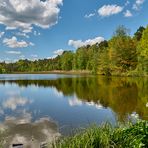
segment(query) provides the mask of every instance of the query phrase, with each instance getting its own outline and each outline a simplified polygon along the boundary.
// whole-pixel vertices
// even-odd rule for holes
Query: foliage
[[[138,60],[139,58],[138,66],[138,70],[144,72],[146,74],[148,74],[148,25],[147,27],[143,32],[143,34],[141,40],[139,41],[138,48],[138,56],[139,54]]]
[[[39,72],[59,70],[60,71],[71,71],[75,70],[80,71],[89,71],[94,74],[113,75],[130,75],[139,76],[148,75],[148,27],[145,28],[141,26],[136,32],[133,37],[129,35],[129,30],[123,26],[119,26],[114,33],[110,40],[101,42],[102,43],[97,43],[93,45],[89,45],[78,48],[75,52],[71,51],[64,51],[63,54],[51,59],[41,59],[33,61],[25,59],[26,60],[20,60],[14,63],[6,63],[4,62],[0,63],[0,73],[27,72]]]
[[[142,26],[141,25],[134,35],[134,38],[138,41],[140,41],[142,37],[143,31],[146,29]]]
[[[85,130],[80,132],[75,135],[68,138],[61,139],[53,144],[53,148],[112,148],[110,147],[117,148],[144,148],[148,147],[148,122],[146,121],[140,121],[134,125],[132,124],[116,127],[115,128],[111,125],[109,124],[105,124],[101,126],[93,126]]]
[[[63,78],[59,78],[55,80],[16,80],[2,81],[1,79],[0,84],[4,85],[8,83],[12,84],[13,83],[18,85],[21,87],[26,87],[31,85],[48,88],[49,87],[56,88],[57,91],[62,93],[65,96],[72,96],[75,94],[76,97],[74,99],[78,98],[78,102],[85,102],[91,104],[92,102],[96,104],[97,106],[101,105],[102,108],[106,108],[109,107],[112,111],[116,113],[116,117],[118,121],[123,122],[123,121],[127,121],[128,117],[129,116],[133,114],[135,111],[139,116],[140,118],[144,120],[148,120],[148,110],[147,106],[148,100],[148,78],[142,78],[138,77],[134,78],[130,77],[117,77],[91,76],[85,77],[80,76],[82,77]]]
[[[61,69],[64,70],[72,70],[73,62],[73,53],[70,51],[65,51],[60,58],[61,60],[60,61],[61,65]]]
[[[124,72],[129,71],[127,70],[135,69],[137,65],[137,56],[136,45],[134,41],[131,37],[127,35],[125,28],[118,27],[116,31],[117,32],[109,42],[109,47],[111,59],[113,66],[116,66],[120,71],[121,69],[121,73]]]

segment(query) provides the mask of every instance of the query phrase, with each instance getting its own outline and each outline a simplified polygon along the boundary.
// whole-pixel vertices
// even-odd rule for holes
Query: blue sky
[[[148,23],[147,19],[148,17],[147,9],[148,7],[148,0],[81,0],[24,0],[0,0],[0,60],[2,61],[13,62],[19,59],[30,59],[32,60],[40,58],[47,58],[54,57],[59,54],[61,54],[63,50],[74,50],[78,47],[89,44],[91,44],[102,41],[104,39],[109,39],[112,35],[117,26],[124,25],[130,29],[131,35],[137,30],[139,26],[146,26]]]

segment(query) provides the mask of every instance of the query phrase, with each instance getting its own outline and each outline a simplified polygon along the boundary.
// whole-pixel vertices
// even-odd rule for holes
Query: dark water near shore
[[[73,128],[78,127],[82,127],[92,123],[100,124],[104,122],[108,121],[114,124],[117,120],[123,122],[121,121],[126,121],[132,118],[139,118],[143,119],[148,120],[148,78],[138,78],[116,77],[105,77],[70,75],[61,75],[47,74],[43,75],[39,74],[37,75],[0,75],[0,127],[2,128],[7,127],[13,123],[13,129],[16,125],[27,124],[32,124],[37,123],[43,119],[47,119],[52,122],[52,127],[57,130],[59,129],[61,132],[66,134],[70,132],[71,127]],[[24,132],[22,127],[21,129],[17,134],[20,132]],[[56,126],[53,126],[54,122]],[[49,128],[48,126],[45,127]]]

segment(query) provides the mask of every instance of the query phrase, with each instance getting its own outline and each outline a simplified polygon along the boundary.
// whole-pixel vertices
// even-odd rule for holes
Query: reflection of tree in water
[[[137,102],[138,98],[138,94],[137,85],[136,87],[135,83],[129,84],[128,81],[126,81],[122,79],[115,79],[113,78],[110,82],[110,84],[102,85],[99,90],[100,94],[100,98],[101,97],[103,101],[107,101],[108,102],[108,106],[114,110],[118,115],[119,119],[121,120],[125,118],[126,114],[127,113],[131,114],[134,111],[136,111]],[[102,84],[103,84],[103,80],[99,80],[99,83]],[[100,102],[102,102],[101,100]]]
[[[64,96],[70,96],[75,94],[80,100],[87,101],[89,102],[92,101],[97,103],[98,101],[105,107],[110,107],[113,111],[117,113],[119,120],[121,120],[128,116],[126,115],[129,114],[133,114],[131,113],[136,112],[144,119],[148,119],[148,109],[146,105],[148,101],[148,79],[144,78],[136,78],[110,77],[76,77],[72,78],[59,78],[55,80],[21,80],[9,81],[9,83],[16,83],[20,86],[24,86],[26,87],[30,85],[33,85],[41,87],[55,87],[58,91],[62,92]],[[1,83],[6,83],[5,81],[1,81]]]

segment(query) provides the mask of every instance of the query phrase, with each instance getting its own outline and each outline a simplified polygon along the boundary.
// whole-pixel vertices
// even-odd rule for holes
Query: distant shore
[[[32,72],[19,72],[7,73],[10,74],[92,74],[91,71],[83,70],[75,70],[67,71],[55,70],[53,71],[46,71]]]
[[[148,75],[146,75],[141,73],[137,74],[139,73],[114,73],[110,75],[106,75],[101,73],[93,74],[91,71],[87,70],[72,70],[68,71],[60,70],[54,70],[52,71],[43,71],[29,72],[31,71],[27,72],[18,72],[4,73],[1,74],[60,74],[75,75],[96,75],[100,76],[98,75],[103,76],[112,76],[116,77],[114,76],[121,77],[148,77]]]

